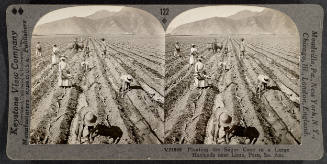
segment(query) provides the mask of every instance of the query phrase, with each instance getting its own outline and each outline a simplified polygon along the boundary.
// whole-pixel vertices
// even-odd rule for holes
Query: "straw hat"
[[[132,81],[133,77],[131,75],[127,75],[127,80]]]
[[[84,120],[85,125],[90,126],[94,126],[97,120],[97,118],[94,113],[90,111],[91,112],[87,112],[85,115]]]
[[[220,116],[220,119],[219,122],[220,120],[220,124],[222,127],[226,127],[231,125],[232,121],[232,117],[229,115],[223,112]]]
[[[66,56],[60,56],[60,60],[63,61],[66,59]]]
[[[269,82],[269,77],[265,75],[260,74],[258,77],[259,80],[266,83]]]

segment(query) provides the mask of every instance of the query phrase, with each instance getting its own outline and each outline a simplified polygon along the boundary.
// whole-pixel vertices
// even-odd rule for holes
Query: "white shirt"
[[[56,54],[59,52],[59,48],[57,47],[53,47],[53,53]]]
[[[36,49],[39,49],[37,50],[41,49],[41,45],[39,44],[37,44],[36,47]]]
[[[61,71],[65,69],[66,69],[67,65],[67,63],[63,61],[60,61],[59,64],[59,71]]]
[[[195,72],[197,73],[204,69],[204,64],[201,62],[197,62],[195,65]]]
[[[191,54],[195,53],[193,52],[197,53],[197,48],[193,48],[192,46],[191,50]]]

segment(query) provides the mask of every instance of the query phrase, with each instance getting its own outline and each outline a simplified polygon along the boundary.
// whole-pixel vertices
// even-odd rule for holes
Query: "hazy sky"
[[[220,6],[215,6],[201,7],[193,9],[188,10],[175,17],[169,25],[166,33],[169,33],[176,27],[183,24],[192,22],[196,21],[213,17],[227,17],[243,10],[247,10],[259,12],[263,10],[265,8],[261,7],[247,6],[242,6],[238,5],[238,6],[227,5],[224,5]]]
[[[119,11],[124,6],[110,6],[106,5],[106,6],[95,5],[89,6],[83,6],[69,7],[56,10],[52,11],[40,18],[36,25],[38,25],[54,21],[66,18],[75,16],[80,17],[84,17],[92,14],[100,10],[107,10],[112,12]]]

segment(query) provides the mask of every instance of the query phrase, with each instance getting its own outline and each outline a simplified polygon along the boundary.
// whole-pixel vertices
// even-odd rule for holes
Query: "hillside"
[[[111,12],[103,10],[97,12],[93,14],[86,17],[72,17],[48,23],[43,24],[36,27],[33,32],[34,35],[45,35],[68,34],[92,35],[107,34],[127,34],[144,35],[148,35],[163,34],[164,32],[162,27],[159,21],[154,17],[148,13],[142,10],[133,8],[126,7],[117,12]]]
[[[181,25],[174,29],[170,34],[177,35],[199,35],[222,34],[279,34],[292,35],[297,34],[297,30],[296,26],[290,18],[284,14],[280,12],[270,9],[266,9],[260,12],[242,11],[231,16],[227,17],[215,17],[193,22]]]

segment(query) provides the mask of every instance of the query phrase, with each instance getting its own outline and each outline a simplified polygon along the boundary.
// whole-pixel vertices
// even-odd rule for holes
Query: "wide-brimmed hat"
[[[61,55],[59,59],[61,60],[65,60],[67,57],[63,55],[62,56]]]
[[[86,113],[84,118],[84,122],[86,126],[94,126],[95,125],[97,120],[97,116],[92,112],[91,111]]]
[[[192,47],[197,45],[195,45],[195,44],[191,44]]]
[[[262,82],[269,82],[269,77],[265,75],[260,74],[258,77]]]
[[[231,125],[232,121],[232,117],[226,113],[225,112],[221,113],[221,114],[219,118],[220,124],[222,127],[226,127]]]
[[[58,45],[55,44],[52,46],[56,47]]]
[[[133,77],[131,75],[127,75],[127,80],[132,81]]]

